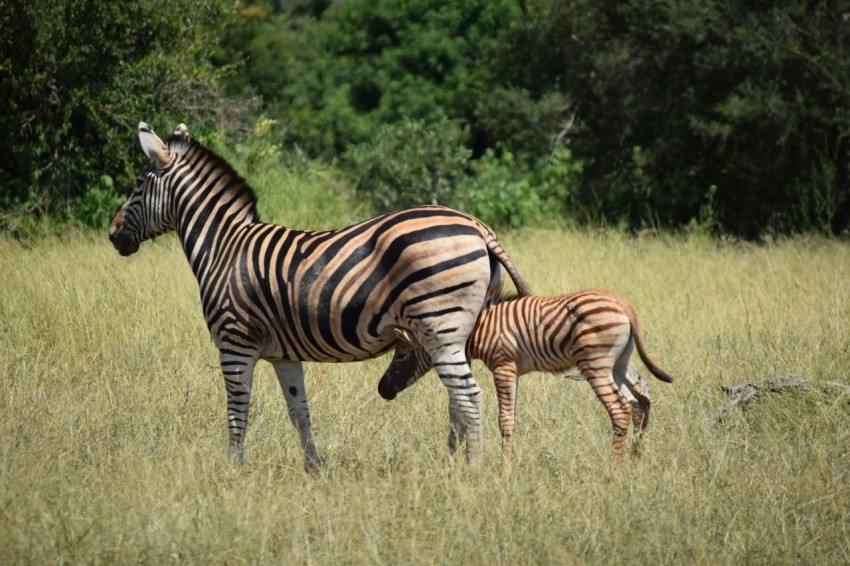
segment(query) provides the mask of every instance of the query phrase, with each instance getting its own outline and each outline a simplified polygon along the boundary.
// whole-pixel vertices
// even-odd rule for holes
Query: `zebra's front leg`
[[[518,387],[517,366],[513,363],[506,363],[493,368],[493,375],[497,393],[499,414],[499,423],[502,440],[502,455],[504,472],[509,473],[512,467],[512,438],[515,426],[515,411]]]
[[[300,436],[301,445],[305,456],[305,467],[308,471],[318,469],[320,462],[312,437],[311,426],[302,363],[282,360],[272,362],[272,363],[286,401],[290,419]]]
[[[256,355],[246,354],[221,350],[220,355],[220,364],[225,384],[227,399],[227,411],[229,438],[229,458],[232,464],[242,464],[244,460],[244,438],[247,427],[254,368],[256,363]]]
[[[450,429],[447,446],[450,455],[454,455],[459,443],[466,441],[467,458],[470,468],[476,469],[480,467],[483,447],[481,420],[482,394],[480,388],[472,375],[463,346],[447,351],[438,352],[434,357],[434,368],[437,372],[441,381],[448,391]]]

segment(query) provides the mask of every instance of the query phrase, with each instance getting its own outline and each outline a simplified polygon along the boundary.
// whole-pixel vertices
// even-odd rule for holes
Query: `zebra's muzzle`
[[[130,237],[124,232],[119,231],[115,233],[110,233],[109,237],[111,242],[120,255],[125,257],[131,255],[137,251],[138,251],[140,245],[138,241]]]
[[[117,212],[110,225],[108,232],[109,239],[121,256],[128,256],[138,251],[140,245],[138,240],[131,237],[122,229],[126,207],[122,205],[122,208]]]
[[[396,386],[392,382],[390,378],[385,377],[380,380],[378,387],[379,394],[383,399],[388,400],[392,400],[396,398],[398,392]]]

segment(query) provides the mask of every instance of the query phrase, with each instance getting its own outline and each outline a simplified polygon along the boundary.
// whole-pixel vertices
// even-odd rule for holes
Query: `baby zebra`
[[[590,385],[610,416],[613,427],[613,462],[618,465],[623,459],[629,422],[633,417],[636,436],[632,457],[639,458],[641,438],[648,422],[651,403],[644,384],[629,359],[635,346],[641,359],[651,373],[664,382],[672,383],[672,378],[655,364],[644,350],[635,309],[627,300],[606,290],[586,289],[571,294],[553,297],[528,296],[503,299],[482,311],[467,344],[467,358],[482,360],[493,374],[498,397],[503,461],[508,470],[511,465],[515,406],[519,376],[532,371],[564,372],[575,367]],[[428,354],[401,330],[392,362],[380,381],[378,391],[384,399],[390,400],[430,370],[433,365]]]

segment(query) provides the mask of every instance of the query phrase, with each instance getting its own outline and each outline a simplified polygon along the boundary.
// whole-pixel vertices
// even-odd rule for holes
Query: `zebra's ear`
[[[168,139],[168,148],[179,156],[183,156],[189,147],[190,136],[189,135],[188,129],[185,124],[181,123],[174,132]]]
[[[163,168],[170,162],[170,153],[166,145],[154,132],[150,126],[143,122],[139,122],[139,137],[142,148],[144,152],[158,167]]]

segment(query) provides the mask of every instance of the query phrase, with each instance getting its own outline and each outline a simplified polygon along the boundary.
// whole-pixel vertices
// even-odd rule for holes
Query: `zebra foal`
[[[144,240],[175,230],[199,285],[201,304],[211,338],[218,349],[226,390],[230,458],[242,463],[254,368],[260,358],[272,363],[288,407],[289,416],[299,433],[308,469],[319,463],[312,435],[301,361],[346,362],[372,358],[392,348],[399,330],[414,338],[427,353],[449,393],[450,443],[466,440],[468,459],[475,466],[481,451],[481,392],[471,373],[463,350],[485,300],[500,293],[502,265],[512,278],[520,294],[529,294],[527,285],[490,228],[469,215],[445,207],[425,206],[385,215],[345,228],[320,232],[297,230],[259,221],[254,192],[229,164],[192,138],[183,124],[163,142],[148,125],[140,122],[138,132],[141,148],[153,163],[137,177],[137,186],[113,219],[108,238],[123,257],[135,253]]]
[[[655,364],[644,350],[635,309],[626,299],[602,289],[588,289],[566,295],[551,297],[529,296],[504,299],[482,311],[467,344],[468,359],[481,359],[492,373],[497,391],[503,459],[506,468],[510,469],[512,458],[512,441],[519,376],[532,371],[563,372],[577,367],[583,379],[589,383],[609,414],[613,429],[613,462],[618,465],[624,457],[626,435],[631,420],[637,433],[632,457],[639,458],[641,440],[648,422],[651,404],[645,385],[630,360],[634,347],[650,372],[660,380],[670,383],[673,379]],[[378,392],[389,401],[431,369],[428,356],[414,338],[400,332],[401,336],[389,367],[379,382]]]

